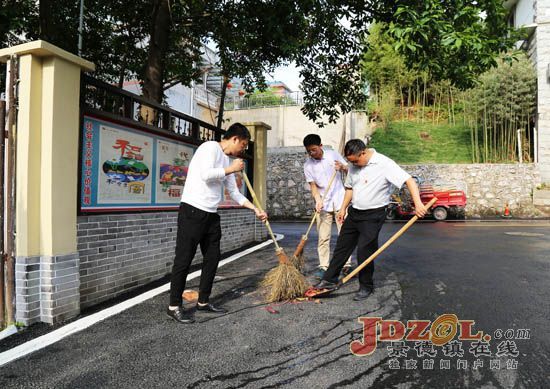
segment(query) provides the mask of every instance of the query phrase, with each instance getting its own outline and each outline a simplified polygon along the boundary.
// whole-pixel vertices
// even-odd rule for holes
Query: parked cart
[[[438,197],[431,210],[431,214],[435,220],[440,221],[446,220],[450,216],[457,218],[463,218],[467,201],[466,196],[464,191],[448,187],[446,188],[442,187],[434,188],[431,184],[419,183],[420,196],[423,203],[429,202],[434,197]],[[392,196],[392,202],[389,204],[386,217],[390,220],[412,216],[414,215],[414,205],[407,190],[403,189]]]

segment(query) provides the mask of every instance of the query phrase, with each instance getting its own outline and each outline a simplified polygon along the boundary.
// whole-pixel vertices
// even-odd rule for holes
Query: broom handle
[[[321,197],[321,201],[324,202],[325,198],[328,193],[335,178],[337,173],[337,169],[336,171],[335,169],[330,179],[324,194]],[[311,221],[308,229],[305,235],[304,236],[304,240],[307,240],[307,237],[312,227],[314,222],[320,213],[316,210]]]
[[[341,283],[344,284],[353,277],[366,266],[371,262],[383,251],[389,246],[398,238],[413,224],[419,219],[416,215],[412,218],[399,230],[375,252],[355,269],[343,279]],[[434,197],[425,205],[427,209],[430,209],[431,207],[438,199]]]
[[[244,179],[247,187],[250,192],[253,199],[253,201],[256,207],[262,212],[263,212],[262,208],[258,200],[254,190],[246,174],[243,169],[242,174]],[[264,222],[274,243],[276,250],[280,250],[280,248],[275,237],[271,228],[268,220],[266,218],[265,222]]]

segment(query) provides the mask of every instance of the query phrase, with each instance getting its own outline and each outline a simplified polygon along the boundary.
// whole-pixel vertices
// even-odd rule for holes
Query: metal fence
[[[149,100],[130,92],[82,74],[81,91],[81,122],[87,114],[156,135],[177,140],[192,145],[199,145],[206,141],[220,141],[224,135],[225,130],[178,111]],[[247,173],[252,176],[254,165],[254,142],[250,141],[243,156],[247,161]],[[78,181],[81,182],[82,170]],[[81,149],[78,155],[83,155]]]
[[[224,106],[224,110],[236,110],[249,109],[264,108],[282,106],[299,106],[303,105],[303,93],[298,91],[289,94],[281,95],[270,93],[262,94],[262,93],[245,96],[233,96],[225,99]]]
[[[85,75],[82,75],[81,104],[83,109],[89,113],[101,113],[142,127],[146,130],[151,130],[169,135],[181,136],[184,141],[197,144],[210,140],[221,140],[224,130],[205,122],[127,91]]]

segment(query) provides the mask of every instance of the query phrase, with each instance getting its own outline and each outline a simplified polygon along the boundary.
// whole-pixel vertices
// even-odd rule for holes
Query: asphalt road
[[[334,388],[338,387],[411,388],[425,387],[442,388],[468,387],[477,388],[547,388],[550,381],[550,331],[547,326],[550,313],[550,223],[506,222],[418,223],[377,259],[374,294],[363,302],[351,301],[358,284],[354,281],[322,300],[265,305],[256,286],[266,271],[277,264],[272,245],[219,269],[212,301],[229,309],[231,313],[220,317],[197,313],[198,322],[192,325],[178,325],[163,314],[169,297],[163,294],[68,338],[0,368],[0,388],[167,387],[208,388],[246,387],[251,388]],[[491,335],[488,348],[492,356],[474,354],[473,341],[461,341],[462,355],[443,355],[443,347],[435,347],[436,357],[417,356],[414,340],[400,344],[410,349],[394,357],[400,343],[379,342],[373,355],[359,357],[350,353],[350,342],[361,339],[362,327],[357,319],[361,316],[400,320],[433,320],[445,313],[455,314],[460,320],[474,320],[473,333],[479,330]],[[274,223],[274,230],[287,236],[282,242],[289,256],[307,226],[302,223]],[[313,233],[306,249],[307,271],[312,273],[316,264],[316,237]],[[382,243],[403,224],[384,225],[381,236]],[[517,339],[517,329],[529,329],[529,339]],[[504,334],[510,329],[514,333],[507,342]],[[188,287],[196,287],[199,280],[193,280]],[[425,362],[432,359],[433,369]]]

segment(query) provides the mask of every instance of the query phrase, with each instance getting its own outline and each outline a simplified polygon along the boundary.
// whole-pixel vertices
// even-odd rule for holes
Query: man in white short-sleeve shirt
[[[330,255],[330,241],[332,233],[332,228],[333,220],[336,221],[336,215],[343,200],[345,192],[342,180],[342,172],[347,171],[347,164],[343,157],[337,152],[330,149],[324,149],[319,135],[315,134],[309,134],[304,138],[303,143],[309,156],[304,164],[304,173],[306,180],[310,186],[312,196],[315,202],[315,208],[319,215],[317,219],[319,267],[315,274],[318,278],[322,278],[329,265]],[[345,264],[343,270],[344,275],[349,273],[351,266],[351,257]],[[334,171],[337,171],[337,173],[327,193],[327,188]],[[341,228],[341,223],[335,222],[339,233]]]
[[[386,216],[386,207],[389,203],[393,185],[399,188],[405,183],[410,191],[415,207],[415,212],[418,217],[424,217],[427,211],[420,198],[418,187],[413,178],[392,160],[373,149],[368,149],[363,141],[355,138],[346,143],[344,153],[350,165],[345,183],[345,196],[337,216],[338,220],[343,223],[332,260],[320,283],[315,286],[320,289],[337,289],[337,278],[346,260],[356,247],[358,264],[370,257],[378,248],[378,236]],[[374,287],[373,283],[374,261],[359,272],[359,279],[360,289],[353,299],[357,301],[365,300],[372,292]]]
[[[242,206],[254,211],[257,218],[263,221],[267,219],[267,214],[257,208],[239,192],[236,183],[234,173],[244,170],[244,162],[239,157],[247,147],[250,136],[248,129],[240,123],[235,123],[228,128],[220,142],[208,141],[201,144],[195,152],[189,166],[178,215],[178,225],[176,241],[176,252],[171,276],[170,299],[167,315],[180,323],[193,323],[194,319],[192,313],[184,311],[182,304],[182,296],[192,260],[199,244],[203,255],[202,269],[196,310],[208,313],[223,314],[227,310],[210,304],[209,298],[217,269],[221,256],[220,248],[221,232],[220,217],[217,212],[217,208],[223,197],[223,186],[227,189],[232,199]],[[235,157],[232,162],[229,157]]]

